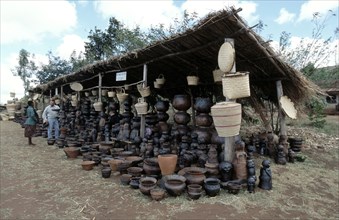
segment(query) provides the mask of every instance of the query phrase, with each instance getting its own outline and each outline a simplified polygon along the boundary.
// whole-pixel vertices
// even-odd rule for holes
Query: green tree
[[[25,95],[26,95],[30,87],[31,78],[35,73],[37,71],[37,67],[32,59],[34,59],[34,54],[31,55],[27,50],[23,49],[22,48],[19,52],[18,64],[15,68],[11,70],[14,76],[18,76],[22,79],[24,86],[24,91]]]

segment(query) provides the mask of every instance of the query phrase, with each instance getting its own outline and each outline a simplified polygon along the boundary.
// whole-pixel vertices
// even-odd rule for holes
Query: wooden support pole
[[[52,92],[53,91],[49,90],[49,98],[53,97],[52,96]]]
[[[58,87],[56,87],[55,90],[55,96],[58,95]]]
[[[140,133],[140,137],[143,138],[144,138],[145,134],[145,117],[146,117],[145,115],[141,115]],[[143,87],[147,87],[147,66],[148,65],[144,64],[143,69],[143,78],[144,84],[143,82]]]
[[[278,116],[280,124],[280,135],[284,135],[285,136],[287,135],[286,126],[285,117],[286,117],[283,111],[279,100],[283,95],[283,89],[282,85],[281,80],[277,81],[276,82],[277,93],[278,103]]]
[[[240,138],[236,136],[233,136],[229,137],[225,137],[224,152],[224,161],[232,162],[235,154],[235,146],[234,144],[236,139],[238,139]],[[234,39],[230,38],[225,38],[225,42],[229,42],[234,48]],[[235,73],[236,71],[236,65],[234,61],[234,64],[232,68],[231,72]],[[228,98],[226,98],[226,101],[235,102],[235,100],[228,100]]]
[[[191,99],[191,108],[192,112],[191,113],[192,119],[192,123],[195,128],[196,126],[196,115],[194,107],[194,98],[191,90],[191,86],[189,89],[189,91]]]
[[[63,98],[64,96],[63,89],[63,85],[61,85],[60,98],[60,104],[62,108],[64,104]]]
[[[99,97],[98,102],[101,102],[101,98],[102,92],[101,93],[102,87],[101,89],[102,85],[102,74],[100,73],[98,74],[99,78],[98,86],[99,88],[98,93]]]

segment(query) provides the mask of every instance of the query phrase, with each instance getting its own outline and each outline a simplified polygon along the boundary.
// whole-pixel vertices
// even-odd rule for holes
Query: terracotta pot
[[[184,191],[186,187],[185,181],[186,183],[186,178],[182,176],[178,175],[168,175],[170,176],[166,176],[165,181],[165,188],[170,195],[175,196],[180,196]]]
[[[146,195],[150,195],[150,190],[154,189],[156,187],[157,179],[152,177],[145,177],[140,179],[139,189],[142,193]]]
[[[75,147],[67,147],[63,149],[65,150],[64,151],[67,157],[70,158],[77,158],[78,155],[79,157],[80,153],[80,149]]]
[[[211,196],[209,197],[213,197],[215,196],[219,193],[221,188],[220,185],[220,180],[216,178],[208,178],[204,180],[204,187],[207,195]]]
[[[162,155],[158,155],[158,162],[160,167],[161,173],[163,176],[166,175],[170,175],[174,173],[177,163],[178,156],[174,154],[166,154]]]
[[[178,124],[185,125],[190,122],[191,118],[189,114],[188,113],[183,111],[178,111],[180,112],[176,112],[174,116],[174,121]]]
[[[202,194],[202,192],[198,193],[188,192],[187,194],[189,198],[193,199],[191,200],[196,200],[200,198]]]
[[[194,106],[195,110],[201,113],[209,113],[211,111],[211,107],[213,104],[210,98],[206,98],[198,97],[195,99],[195,103]]]
[[[196,116],[196,125],[199,126],[205,127],[209,127],[211,126],[213,122],[213,117],[206,113],[200,113],[200,114]]]
[[[158,201],[162,200],[165,196],[165,190],[160,188],[153,188],[155,189],[151,189],[150,192],[152,199]]]
[[[129,161],[123,160],[122,162],[117,165],[117,169],[120,173],[121,174],[127,174],[127,170],[130,166],[131,162]]]
[[[188,192],[191,193],[201,193],[202,191],[202,186],[199,184],[191,184],[187,186]]]
[[[156,111],[159,112],[164,112],[168,111],[169,107],[169,101],[163,101],[161,100],[157,102],[154,107],[155,107]]]
[[[122,159],[115,159],[108,161],[108,162],[110,166],[112,171],[117,171],[117,166],[125,160]]]
[[[194,184],[203,185],[204,181],[206,178],[206,177],[203,171],[198,169],[191,169],[186,171],[185,175],[184,175],[187,180],[187,184]]]
[[[187,111],[191,106],[191,99],[189,95],[175,95],[173,99],[173,100],[172,104],[175,109],[181,111]]]
[[[93,169],[93,168],[95,164],[95,162],[93,161],[83,161],[81,164],[83,169],[88,171]]]
[[[230,194],[238,194],[242,187],[240,183],[238,182],[232,181],[230,181],[226,183],[226,188]]]

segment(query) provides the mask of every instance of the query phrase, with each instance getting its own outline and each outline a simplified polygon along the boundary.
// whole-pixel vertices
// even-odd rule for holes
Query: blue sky
[[[23,85],[20,78],[12,76],[10,69],[16,65],[19,50],[23,48],[36,55],[36,63],[46,62],[46,55],[48,51],[67,59],[73,50],[84,51],[84,43],[90,30],[96,26],[101,29],[105,29],[108,24],[108,18],[114,16],[131,28],[137,24],[146,30],[151,24],[155,25],[159,23],[169,24],[176,17],[180,17],[184,9],[190,12],[196,11],[201,17],[210,11],[216,11],[229,6],[241,7],[243,11],[238,14],[245,19],[249,26],[254,26],[260,19],[267,25],[260,35],[266,39],[270,38],[274,41],[272,45],[277,45],[281,31],[291,32],[292,39],[296,42],[302,38],[311,38],[312,30],[312,13],[317,12],[324,16],[330,10],[337,14],[339,5],[338,1],[334,0],[322,1],[318,0],[302,1],[293,0],[277,1],[210,1],[169,1],[70,1],[62,0],[54,1],[50,0],[22,1],[0,0],[1,14],[1,36],[0,40],[1,52],[1,90],[0,103],[5,103],[9,98],[9,92],[14,91],[20,99],[23,95]],[[333,36],[335,28],[339,26],[337,15],[329,20],[323,33],[324,36]],[[334,65],[337,57],[333,57],[330,65]],[[337,40],[334,44],[338,44]]]

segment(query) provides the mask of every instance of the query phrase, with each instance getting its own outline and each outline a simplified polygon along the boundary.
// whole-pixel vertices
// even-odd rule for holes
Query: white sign
[[[127,72],[125,71],[123,72],[117,72],[116,75],[116,81],[125,81],[126,80]]]

